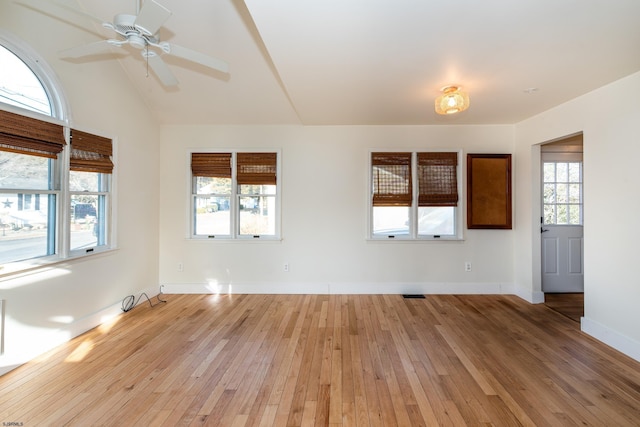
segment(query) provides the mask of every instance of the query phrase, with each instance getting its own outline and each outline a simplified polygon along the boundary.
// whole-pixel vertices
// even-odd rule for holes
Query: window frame
[[[189,215],[188,226],[188,239],[198,241],[240,242],[277,241],[281,240],[281,188],[282,184],[281,173],[281,150],[272,148],[256,149],[205,149],[194,148],[189,150],[187,154],[188,174]],[[276,166],[275,201],[275,227],[274,234],[263,234],[253,235],[240,233],[240,199],[244,197],[251,197],[258,194],[241,194],[237,180],[237,153],[274,153],[276,157]],[[191,172],[191,161],[193,153],[227,153],[231,154],[231,192],[222,196],[229,198],[229,217],[230,234],[195,234],[197,208],[196,199],[203,196],[196,193],[195,181],[197,176]],[[212,193],[205,196],[209,197],[222,195],[218,193]]]
[[[62,207],[66,198],[66,194],[64,186],[65,178],[65,160],[67,155],[68,133],[64,124],[57,118],[44,115],[33,110],[21,108],[0,102],[0,110],[32,119],[61,126],[64,134],[65,145],[55,158],[51,158],[48,170],[48,189],[44,190],[20,188],[0,188],[0,195],[21,192],[25,194],[46,194],[55,196],[54,218],[48,220],[48,226],[54,226],[55,228],[52,233],[48,233],[48,245],[52,244],[49,240],[53,239],[53,253],[26,259],[11,261],[1,264],[0,277],[6,275],[59,261],[65,252],[63,226],[64,228],[64,212]]]
[[[584,165],[582,153],[564,152],[565,153],[549,152],[543,152],[541,159],[541,225],[545,227],[549,226],[574,227],[578,226],[582,227],[584,224]],[[580,203],[572,203],[568,201],[565,203],[550,203],[545,203],[545,184],[550,184],[552,183],[556,185],[560,183],[565,185],[578,184],[580,189]],[[558,163],[566,164],[575,163],[580,165],[580,178],[579,182],[565,181],[545,181],[544,166],[547,163],[554,163],[556,168]],[[557,223],[557,206],[579,206],[579,223]],[[556,223],[546,223],[545,206],[550,205],[556,206],[556,214],[555,212]],[[553,176],[557,179],[557,169]],[[569,211],[566,216],[570,216]]]
[[[379,242],[385,241],[406,242],[451,241],[463,240],[463,218],[464,200],[462,190],[462,149],[429,149],[419,150],[411,149],[399,150],[371,149],[368,153],[368,195],[367,207],[368,211],[367,218],[367,240]],[[453,209],[454,234],[450,235],[424,234],[419,234],[419,197],[418,160],[418,153],[440,153],[449,152],[456,153],[457,160],[456,173],[458,199],[457,204]],[[374,223],[373,178],[373,168],[372,157],[373,153],[411,153],[411,181],[409,185],[411,189],[411,203],[409,207],[409,232],[405,234],[375,234],[373,229]]]
[[[65,235],[69,239],[65,244],[65,249],[68,257],[74,257],[103,252],[114,247],[113,218],[113,196],[116,166],[114,160],[116,153],[116,143],[114,138],[99,134],[94,131],[89,132],[74,126],[70,131],[70,143],[67,150],[68,163],[65,169],[67,197],[65,201],[68,208],[66,225],[68,229]],[[96,217],[98,228],[95,245],[83,248],[71,249],[71,200],[74,195],[97,196]],[[71,190],[71,175],[72,171],[97,174],[98,188],[90,190]],[[85,154],[92,153],[93,155],[87,163],[86,157],[81,160],[74,160],[75,149]],[[76,138],[84,142],[74,147],[74,133]],[[96,162],[95,157],[100,159]]]

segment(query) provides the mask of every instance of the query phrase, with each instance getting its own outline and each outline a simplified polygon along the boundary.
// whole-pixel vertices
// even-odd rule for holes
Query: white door
[[[541,228],[542,268],[542,291],[548,293],[577,292],[584,292],[583,237],[583,178],[582,157],[581,153],[571,153],[543,152],[542,158],[543,194],[543,208]]]

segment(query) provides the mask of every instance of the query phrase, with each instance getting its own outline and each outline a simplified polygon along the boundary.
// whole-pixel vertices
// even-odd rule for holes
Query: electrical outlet
[[[472,271],[472,266],[471,262],[467,261],[466,263],[465,261],[464,267],[466,272],[468,272]]]
[[[177,264],[177,271],[179,272],[183,272],[184,270],[184,266],[182,262],[181,262]]]
[[[284,263],[283,266],[283,271],[285,272],[289,272],[289,265],[288,263]]]

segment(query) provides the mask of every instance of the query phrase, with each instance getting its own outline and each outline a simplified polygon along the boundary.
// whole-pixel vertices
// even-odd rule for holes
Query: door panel
[[[568,274],[574,274],[583,275],[583,267],[582,262],[583,256],[582,252],[583,242],[582,234],[580,231],[580,237],[569,237],[568,241],[569,247],[569,252],[568,256],[569,262],[569,269]]]
[[[584,292],[583,275],[583,226],[569,226],[545,225],[543,230],[542,239],[542,292]]]
[[[544,275],[554,275],[558,274],[558,237],[551,237],[547,236],[542,238],[543,256],[543,260],[542,269]]]

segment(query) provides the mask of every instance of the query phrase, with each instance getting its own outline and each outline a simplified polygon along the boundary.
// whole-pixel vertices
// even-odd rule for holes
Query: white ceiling
[[[165,59],[181,83],[177,88],[165,89],[152,74],[147,78],[145,62],[136,54],[112,56],[120,62],[160,122],[171,124],[284,124],[325,125],[512,124],[640,70],[640,1],[632,0],[286,0],[156,0],[174,13],[159,32],[161,39],[228,61],[230,69],[228,76],[176,58]],[[471,107],[461,114],[444,117],[435,115],[433,101],[442,86],[459,83],[470,93]],[[136,13],[136,0],[64,0],[108,22],[116,13]],[[86,43],[113,35],[88,19],[77,16],[78,24],[94,30],[86,33]]]

